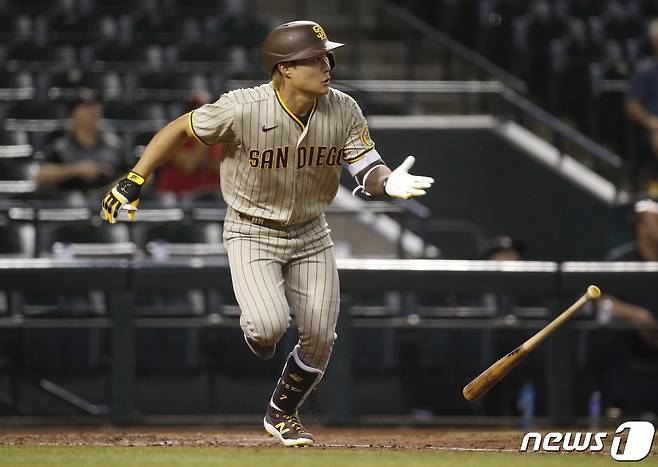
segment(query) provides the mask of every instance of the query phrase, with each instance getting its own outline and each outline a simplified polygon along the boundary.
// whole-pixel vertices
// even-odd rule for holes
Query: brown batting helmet
[[[271,76],[277,64],[284,62],[311,58],[327,52],[332,69],[334,65],[333,55],[328,52],[345,44],[329,41],[323,28],[317,23],[310,21],[293,21],[279,26],[269,33],[262,45],[262,61]]]

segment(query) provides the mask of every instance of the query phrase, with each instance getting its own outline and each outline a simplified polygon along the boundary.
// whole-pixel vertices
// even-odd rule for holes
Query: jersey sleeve
[[[206,104],[190,112],[188,123],[195,138],[202,143],[206,145],[213,145],[219,143],[229,144],[238,142],[235,123],[236,103],[229,94],[223,94],[216,102]]]
[[[345,144],[343,160],[346,164],[351,175],[354,176],[373,162],[381,159],[380,155],[376,152],[374,142],[371,140],[366,119],[356,102],[352,101],[352,105],[349,116],[350,122]]]

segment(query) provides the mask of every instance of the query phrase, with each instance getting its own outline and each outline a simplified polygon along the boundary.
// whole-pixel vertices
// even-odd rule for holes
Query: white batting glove
[[[424,195],[426,194],[425,189],[430,188],[435,179],[430,177],[410,175],[408,172],[415,162],[414,156],[408,156],[400,166],[393,170],[384,183],[384,192],[393,198],[407,199]]]

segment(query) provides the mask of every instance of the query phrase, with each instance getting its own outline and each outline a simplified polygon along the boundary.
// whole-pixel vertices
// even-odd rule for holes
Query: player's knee
[[[256,340],[259,345],[268,346],[276,345],[286,332],[289,324],[289,321],[284,322],[277,320],[269,324],[269,322],[263,326],[263,331],[259,333]]]
[[[322,353],[329,353],[333,347],[335,341],[337,336],[333,329],[322,331],[323,332],[314,333],[312,337],[311,336],[311,341],[317,348],[321,349]]]

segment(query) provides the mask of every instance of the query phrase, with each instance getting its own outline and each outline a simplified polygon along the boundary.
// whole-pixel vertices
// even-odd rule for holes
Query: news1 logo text
[[[621,424],[612,436],[605,432],[592,433],[588,432],[550,432],[543,435],[538,432],[530,432],[524,435],[520,448],[520,452],[537,452],[541,451],[548,452],[601,452],[605,447],[609,447],[611,456],[615,461],[630,462],[640,461],[647,457],[651,451],[656,430],[654,425],[648,421],[628,421]]]

